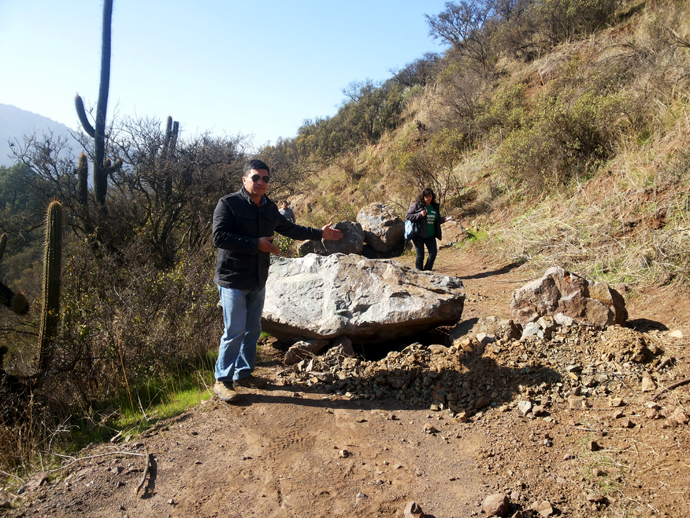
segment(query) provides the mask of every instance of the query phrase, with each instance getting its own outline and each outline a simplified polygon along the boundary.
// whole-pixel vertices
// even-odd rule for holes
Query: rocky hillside
[[[359,210],[371,202],[384,203],[402,215],[422,187],[434,187],[445,211],[472,231],[472,239],[484,239],[507,260],[528,260],[545,268],[554,263],[597,280],[649,284],[689,280],[687,263],[690,172],[688,98],[690,87],[690,14],[687,3],[674,1],[618,1],[608,20],[585,34],[575,31],[566,39],[541,40],[537,29],[524,39],[540,51],[526,54],[510,53],[505,32],[527,30],[522,23],[546,13],[527,10],[511,19],[489,9],[487,17],[497,25],[483,26],[471,34],[485,44],[490,57],[480,71],[466,44],[451,41],[443,58],[426,57],[409,66],[407,84],[398,74],[377,89],[369,84],[333,118],[302,127],[297,138],[263,150],[261,155],[276,168],[275,196],[290,199],[300,221],[317,225],[332,220],[354,221]],[[358,126],[352,126],[371,112],[385,117],[381,108],[396,99],[400,116],[385,111],[386,131],[353,142]],[[446,23],[463,17],[448,7]],[[586,4],[578,3],[573,15],[585,16]]]

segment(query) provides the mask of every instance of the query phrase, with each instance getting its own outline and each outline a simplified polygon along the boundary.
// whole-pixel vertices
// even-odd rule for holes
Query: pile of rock
[[[535,322],[543,316],[554,316],[555,323],[562,324],[574,320],[585,322],[604,328],[614,324],[624,325],[628,317],[624,299],[618,292],[604,283],[590,281],[558,267],[552,267],[547,270],[542,277],[525,285],[514,293],[511,305],[513,320],[517,323],[525,325]],[[532,326],[535,334],[538,330],[536,326]]]
[[[492,317],[479,321],[465,336],[455,340],[452,346],[411,344],[399,351],[391,351],[380,361],[367,361],[344,352],[342,347],[332,348],[321,356],[311,355],[281,373],[284,383],[359,399],[395,398],[410,405],[448,411],[451,415],[462,420],[479,419],[488,409],[504,412],[514,410],[530,418],[550,419],[548,410],[554,405],[584,408],[603,401],[613,409],[618,405],[651,403],[662,378],[669,383],[668,372],[673,363],[664,354],[661,345],[668,337],[658,332],[644,333],[615,325],[603,330],[594,326],[575,322],[555,328],[549,338],[533,336],[515,339],[510,325]],[[645,416],[656,419],[667,418],[669,427],[687,423],[686,419],[673,408],[654,405],[645,407]],[[643,398],[634,402],[621,395],[632,387]],[[492,333],[474,331],[491,328]]]

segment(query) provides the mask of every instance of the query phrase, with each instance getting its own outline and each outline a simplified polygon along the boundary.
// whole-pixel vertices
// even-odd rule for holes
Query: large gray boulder
[[[381,342],[412,335],[440,325],[454,324],[461,318],[465,296],[463,284],[459,279],[416,270],[398,265],[390,260],[370,260],[357,255],[336,254],[325,257],[312,254],[305,257],[293,259],[274,257],[269,272],[262,323],[264,330],[280,340],[289,343],[304,339],[331,339],[345,335],[355,342]]]
[[[628,317],[624,299],[616,290],[603,283],[591,281],[557,267],[552,267],[545,272],[542,278],[530,282],[514,292],[511,307],[513,320],[523,325],[538,320],[541,316],[562,314],[575,320],[590,323],[603,328],[615,324],[623,325]]]
[[[329,240],[315,241],[306,241],[300,242],[297,246],[298,253],[303,256],[313,253],[324,256],[336,253],[349,254],[358,254],[362,252],[364,241],[364,233],[359,223],[345,222],[338,222],[333,227],[343,232],[343,238],[336,241]]]
[[[364,233],[364,242],[372,247],[376,252],[389,253],[397,248],[401,248],[404,240],[404,221],[396,214],[394,210],[381,203],[372,203],[359,210],[357,217],[357,221],[361,226]]]

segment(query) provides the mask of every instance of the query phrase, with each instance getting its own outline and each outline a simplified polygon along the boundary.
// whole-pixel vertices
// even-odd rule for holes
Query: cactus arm
[[[91,138],[95,138],[95,130],[87,118],[83,102],[79,94],[76,94],[75,101],[75,107],[80,121],[84,130]]]

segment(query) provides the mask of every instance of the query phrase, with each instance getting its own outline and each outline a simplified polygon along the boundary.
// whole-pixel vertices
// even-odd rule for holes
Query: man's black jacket
[[[244,188],[239,191],[225,196],[219,200],[213,215],[213,243],[218,249],[217,263],[214,280],[219,286],[237,289],[258,289],[263,288],[267,280],[271,254],[259,251],[259,238],[273,236],[276,232],[296,240],[321,240],[323,230],[297,225],[290,222],[281,215],[275,203],[264,196],[266,203],[259,207],[253,202]]]

